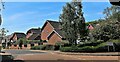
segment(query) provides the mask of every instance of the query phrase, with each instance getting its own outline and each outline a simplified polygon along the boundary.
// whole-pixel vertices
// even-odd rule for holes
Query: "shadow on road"
[[[24,60],[26,61],[20,60],[13,60],[9,61],[1,61],[4,62],[120,62],[117,60]]]
[[[22,60],[4,60],[1,62],[25,62]]]

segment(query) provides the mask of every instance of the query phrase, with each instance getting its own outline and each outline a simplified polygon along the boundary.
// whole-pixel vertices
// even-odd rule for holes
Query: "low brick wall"
[[[22,46],[22,49],[30,49],[31,48],[31,44],[27,44],[27,46],[26,48],[23,44]],[[14,45],[10,45],[12,46],[8,48],[11,49],[19,49],[19,45],[14,46],[16,45]],[[34,46],[38,46],[38,43],[35,43]]]

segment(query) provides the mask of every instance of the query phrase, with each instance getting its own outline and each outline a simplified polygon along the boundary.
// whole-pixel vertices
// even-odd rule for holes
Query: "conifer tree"
[[[63,11],[61,15],[60,16],[59,22],[60,21],[61,22],[61,26],[65,36],[68,41],[72,44],[76,44],[76,40],[80,37],[80,38],[85,36],[85,31],[86,33],[85,29],[86,30],[85,24],[85,20],[83,16],[82,9],[82,7],[81,2],[69,2],[71,3],[66,3],[66,6],[63,7]]]

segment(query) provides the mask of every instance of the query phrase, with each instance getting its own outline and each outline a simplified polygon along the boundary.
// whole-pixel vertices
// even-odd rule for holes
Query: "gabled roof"
[[[55,21],[47,20],[41,29],[42,31],[48,22],[49,23],[50,23],[54,30],[55,29],[59,29],[60,27],[60,22]]]
[[[47,38],[49,39],[47,40],[49,40],[51,36],[55,33],[61,38],[65,38],[63,31],[59,29],[54,29],[56,30],[52,30],[54,31],[50,33]]]
[[[15,34],[19,40],[20,37],[21,38],[25,38],[26,36],[24,33],[16,32],[12,34],[12,39]]]
[[[90,23],[87,28],[90,30],[93,30],[94,28]]]
[[[27,39],[30,40],[41,40],[37,38],[39,37],[40,39],[40,34],[33,34]]]
[[[65,38],[65,36],[62,30],[60,29],[55,29],[54,31],[63,38]]]
[[[28,35],[29,31],[31,33],[32,32],[38,34],[42,33],[41,32],[41,29],[39,28],[32,28],[28,30],[27,33]]]

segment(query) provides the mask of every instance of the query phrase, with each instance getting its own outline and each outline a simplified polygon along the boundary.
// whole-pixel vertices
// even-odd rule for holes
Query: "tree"
[[[112,7],[107,7],[104,11],[103,13],[107,16],[106,17],[105,21],[100,22],[99,25],[100,26],[95,27],[95,30],[93,32],[94,36],[98,39],[102,40],[107,41],[110,39],[120,39],[120,7],[116,6],[110,6]]]
[[[105,14],[106,18],[106,20],[112,20],[112,21],[116,20],[120,22],[120,7],[118,6],[110,6],[112,7],[108,7],[105,9],[104,10],[103,14]]]
[[[19,45],[20,49],[22,49],[22,45],[24,44],[24,45],[28,43],[26,39],[25,38],[21,38],[19,39],[17,44]]]
[[[65,36],[68,41],[72,44],[76,44],[76,40],[80,37],[86,36],[85,35],[85,28],[86,30],[85,25],[85,20],[83,16],[81,2],[72,2],[70,3],[66,3],[66,6],[63,7],[63,12],[60,16],[59,22],[60,21],[61,22],[61,26]]]

